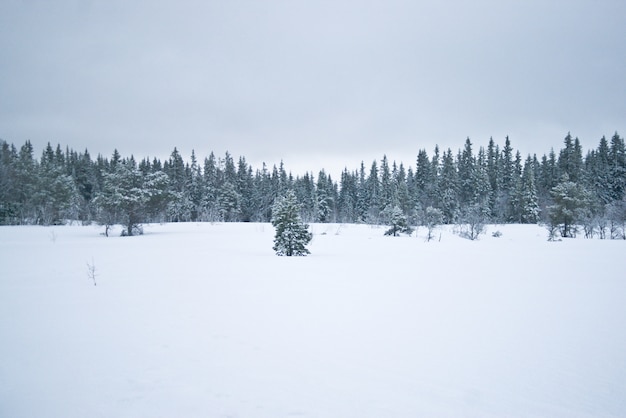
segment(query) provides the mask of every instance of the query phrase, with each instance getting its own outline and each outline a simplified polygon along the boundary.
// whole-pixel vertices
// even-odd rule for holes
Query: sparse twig
[[[92,259],[91,263],[87,262],[87,274],[89,279],[93,281],[95,287],[96,285],[96,276],[97,278],[96,267],[93,258]]]

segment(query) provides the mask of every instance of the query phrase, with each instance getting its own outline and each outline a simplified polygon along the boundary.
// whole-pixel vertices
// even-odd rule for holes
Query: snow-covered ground
[[[273,228],[268,224],[190,224],[146,225],[144,236],[104,238],[97,227],[0,227],[0,417],[459,417],[593,417],[626,416],[626,241],[570,239],[554,243],[547,242],[547,231],[537,226],[491,226],[476,243],[443,230],[439,241],[425,243],[423,229],[417,237],[385,237],[383,228],[352,225],[311,225],[314,236],[309,257],[277,257],[272,253]],[[94,267],[96,286],[89,276],[88,264]],[[497,229],[504,234],[498,239],[490,235]]]

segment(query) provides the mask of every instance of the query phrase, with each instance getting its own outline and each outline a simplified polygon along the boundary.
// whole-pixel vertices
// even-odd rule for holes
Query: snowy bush
[[[485,217],[481,209],[478,205],[473,205],[465,211],[459,226],[459,234],[463,237],[472,240],[472,241],[478,239],[479,235],[484,234],[486,229],[485,221]]]
[[[424,213],[422,220],[422,224],[427,227],[427,241],[431,241],[434,237],[434,232],[437,227],[443,223],[444,218],[443,213],[440,209],[429,206]]]
[[[120,235],[120,236],[124,237],[129,236],[139,235],[143,235],[144,231],[142,225],[133,225],[132,228],[132,232],[133,233],[129,234],[127,229],[123,229]]]

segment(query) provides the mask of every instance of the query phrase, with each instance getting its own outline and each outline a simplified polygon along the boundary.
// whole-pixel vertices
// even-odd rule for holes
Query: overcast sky
[[[167,158],[175,145],[187,161],[193,148],[200,159],[212,151],[244,156],[256,169],[264,161],[271,165],[282,160],[295,175],[306,171],[356,169],[363,159],[367,166],[384,155],[413,167],[418,150],[425,148],[431,156],[435,144],[457,151],[469,136],[477,149],[492,137],[501,145],[508,134],[515,149],[541,155],[559,147],[568,131],[580,138],[585,149],[596,147],[601,136],[626,131],[626,2],[622,0],[475,0],[471,1],[333,0],[176,1],[4,0],[0,2],[0,138],[19,146],[30,138],[39,157],[47,141],[109,156],[116,147],[123,156]]]

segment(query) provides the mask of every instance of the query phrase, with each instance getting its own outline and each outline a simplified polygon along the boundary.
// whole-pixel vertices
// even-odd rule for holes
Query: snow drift
[[[146,226],[144,236],[103,238],[96,227],[0,227],[0,417],[288,417],[541,416],[564,417],[626,416],[626,315],[623,241],[571,239],[549,244],[546,231],[538,226],[495,225],[477,241],[464,240],[445,228],[435,241],[425,242],[424,230],[411,237],[384,237],[384,228],[352,225],[314,224],[310,257],[276,257],[272,249],[273,228],[268,224],[168,224]],[[499,239],[490,235],[497,229],[503,233]]]

